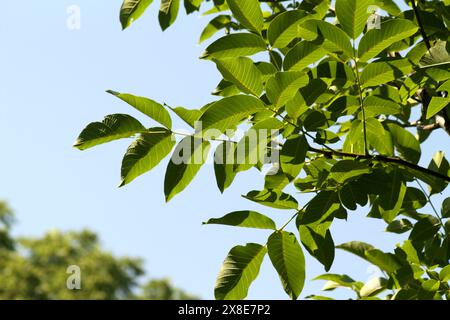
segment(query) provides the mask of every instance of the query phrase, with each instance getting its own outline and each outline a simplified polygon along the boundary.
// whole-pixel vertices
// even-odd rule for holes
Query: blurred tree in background
[[[68,232],[52,231],[39,238],[14,238],[11,234],[11,228],[14,222],[14,214],[7,204],[0,202],[0,299],[139,299],[162,300],[197,299],[179,289],[173,287],[168,279],[150,280],[141,285],[139,279],[145,275],[142,259],[123,257],[117,257],[102,249],[98,237],[94,232],[86,230],[79,232]],[[68,278],[71,274],[67,272],[67,268],[72,265],[80,266],[81,274],[81,290],[68,290],[66,283]]]

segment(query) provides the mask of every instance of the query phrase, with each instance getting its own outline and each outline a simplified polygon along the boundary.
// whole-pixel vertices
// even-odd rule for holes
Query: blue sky
[[[71,147],[81,128],[90,122],[100,120],[108,113],[130,113],[150,126],[150,122],[125,104],[104,92],[108,89],[142,95],[176,106],[199,108],[214,98],[209,95],[220,78],[213,64],[197,59],[206,45],[197,45],[197,39],[209,19],[193,15],[187,17],[183,14],[174,26],[164,33],[160,31],[156,17],[156,6],[129,29],[122,33],[118,19],[120,0],[99,0],[47,1],[23,0],[18,8],[15,2],[5,2],[2,9],[5,13],[0,21],[0,37],[3,48],[0,52],[0,103],[1,109],[0,144],[4,150],[0,162],[0,195],[16,210],[18,221],[15,232],[21,235],[41,235],[44,231],[56,228],[66,230],[88,228],[98,232],[105,247],[117,254],[144,257],[150,277],[170,277],[176,285],[204,298],[212,298],[215,279],[224,258],[232,246],[249,242],[264,243],[268,235],[266,231],[239,230],[216,226],[202,226],[200,222],[235,210],[252,209],[269,214],[280,224],[290,218],[291,212],[271,211],[242,199],[240,195],[263,187],[263,177],[255,171],[240,174],[231,188],[223,195],[216,189],[212,165],[205,166],[189,188],[168,204],[164,204],[163,183],[166,163],[122,189],[117,188],[122,156],[131,140],[120,141],[82,152]],[[402,238],[384,232],[385,223],[365,217],[366,209],[349,213],[349,222],[338,222],[331,228],[336,243],[358,240],[376,244],[382,249],[389,250]],[[278,278],[267,257],[259,277],[250,290],[249,299],[286,299]],[[345,273],[365,281],[375,272],[368,264],[346,253],[338,252],[332,273]],[[448,137],[437,132],[424,146],[424,163],[429,163],[432,151],[443,150],[450,154]],[[318,263],[307,257],[307,284],[302,296],[318,292],[324,282],[310,282],[311,278],[324,272]],[[81,7],[81,30],[71,31],[66,27],[67,11],[69,4]],[[182,123],[176,122],[174,128],[186,128]],[[300,204],[307,202],[303,196],[298,196]],[[436,196],[436,203],[440,203],[442,196]],[[348,297],[345,291],[337,297]]]

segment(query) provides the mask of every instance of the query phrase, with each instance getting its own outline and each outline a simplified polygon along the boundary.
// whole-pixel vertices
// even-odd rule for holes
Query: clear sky
[[[117,254],[144,257],[150,277],[170,277],[176,285],[204,298],[212,298],[215,279],[224,258],[232,246],[249,242],[265,242],[268,232],[213,226],[202,226],[201,222],[211,217],[218,217],[235,210],[250,209],[269,214],[280,224],[288,219],[292,212],[272,211],[243,199],[239,195],[263,188],[263,178],[256,170],[240,174],[231,188],[222,196],[216,187],[212,165],[205,166],[187,190],[173,199],[169,204],[164,204],[163,183],[166,161],[150,173],[139,178],[125,188],[118,189],[121,158],[131,140],[120,141],[82,152],[71,147],[82,128],[90,122],[103,119],[104,114],[127,113],[134,115],[150,126],[150,122],[130,107],[104,92],[108,89],[147,96],[174,106],[180,105],[189,108],[199,108],[214,98],[209,95],[220,78],[213,64],[197,59],[206,45],[197,45],[197,38],[209,19],[193,15],[186,17],[183,13],[174,26],[162,34],[157,23],[156,6],[129,29],[122,32],[117,18],[121,0],[96,0],[49,1],[27,0],[18,4],[12,0],[3,4],[0,22],[0,38],[3,46],[0,52],[0,145],[3,151],[0,160],[0,195],[16,210],[18,221],[15,232],[20,235],[41,235],[44,231],[55,228],[66,230],[89,228],[99,233],[105,247]],[[392,250],[401,237],[386,233],[384,222],[365,218],[365,209],[349,213],[349,222],[335,222],[332,231],[336,243],[358,240],[376,244],[383,250]],[[286,299],[278,278],[266,257],[259,277],[250,289],[249,299]],[[365,282],[375,271],[368,264],[346,253],[338,252],[332,273],[345,273]],[[432,151],[443,150],[450,154],[449,137],[440,132],[434,134],[424,147],[423,163],[429,163]],[[307,257],[307,281],[302,297],[319,291],[324,282],[310,282],[312,278],[325,271],[313,258]],[[66,27],[67,9],[71,4],[81,7],[81,30],[71,30]],[[297,196],[300,204],[305,203],[304,196]],[[174,128],[187,128],[177,121]],[[437,195],[436,202],[440,204],[442,197]],[[345,291],[337,297],[348,297]]]

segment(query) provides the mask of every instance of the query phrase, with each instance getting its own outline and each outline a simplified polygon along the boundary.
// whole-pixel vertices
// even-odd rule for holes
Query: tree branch
[[[431,48],[431,45],[426,33],[424,27],[419,11],[416,5],[416,0],[412,0],[411,2],[414,13],[419,26],[420,31],[423,39],[426,45],[428,50],[432,49]]]
[[[334,157],[332,156],[343,157],[348,157],[356,159],[363,159],[372,160],[385,163],[392,163],[416,170],[443,180],[450,183],[450,177],[440,173],[432,170],[412,163],[398,157],[390,157],[379,155],[363,155],[350,153],[334,150],[326,150],[318,149],[313,147],[309,147],[310,151],[322,154],[328,157]]]

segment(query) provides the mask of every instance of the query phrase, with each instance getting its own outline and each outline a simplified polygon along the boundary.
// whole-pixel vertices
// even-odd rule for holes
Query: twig
[[[431,49],[431,45],[426,33],[424,27],[419,11],[416,5],[416,0],[413,0],[411,1],[413,10],[418,23],[421,34],[427,48],[429,50]]]
[[[371,160],[386,163],[392,163],[413,169],[435,177],[443,180],[450,183],[450,177],[448,176],[432,170],[412,163],[398,157],[390,157],[379,155],[362,155],[350,153],[334,150],[335,151],[317,149],[313,147],[309,147],[310,151],[322,154],[329,157],[337,156],[338,157],[347,157],[356,159],[360,159]]]

